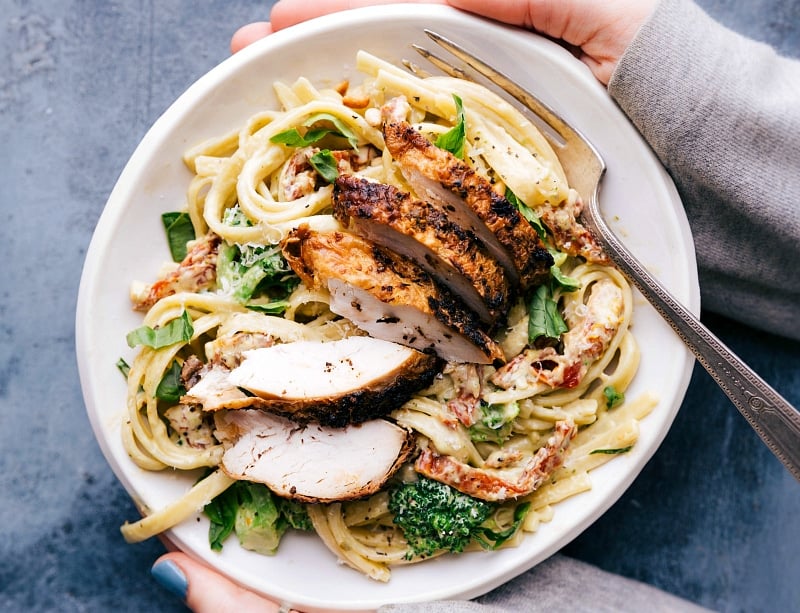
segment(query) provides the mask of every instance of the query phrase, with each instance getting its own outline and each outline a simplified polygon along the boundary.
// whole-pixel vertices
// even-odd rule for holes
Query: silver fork
[[[767,446],[796,478],[800,481],[800,413],[728,348],[654,278],[620,241],[605,222],[599,207],[599,189],[606,167],[601,155],[586,138],[538,98],[483,61],[452,41],[430,30],[424,30],[434,42],[524,105],[544,124],[542,132],[549,139],[561,161],[571,187],[576,189],[587,205],[582,214],[583,221],[594,233],[613,262],[671,326],[758,434]],[[469,73],[418,45],[411,45],[424,57],[448,75],[473,80]]]

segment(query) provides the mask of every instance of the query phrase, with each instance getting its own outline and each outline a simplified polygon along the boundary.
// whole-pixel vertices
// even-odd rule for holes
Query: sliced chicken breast
[[[326,426],[340,427],[381,417],[403,404],[416,392],[430,385],[441,368],[437,358],[405,346],[369,337],[357,336],[329,342],[305,341],[279,344],[243,352],[242,363],[231,371],[221,365],[210,368],[181,400],[185,403],[202,405],[204,410],[255,408],[281,415],[299,422],[316,422]]]
[[[489,255],[474,233],[450,219],[440,207],[416,199],[392,186],[370,181],[350,175],[342,175],[335,182],[332,199],[334,216],[342,223],[373,242],[412,259],[436,279],[446,286],[486,323],[493,323],[499,318],[505,318],[509,303],[510,287],[504,270],[493,256]]]
[[[388,122],[382,127],[386,146],[419,197],[439,203],[457,223],[472,230],[484,243],[489,251],[503,266],[514,283],[518,282],[523,289],[540,284],[547,279],[553,260],[534,228],[520,215],[518,209],[495,190],[489,181],[450,153],[436,146],[406,122]]]
[[[320,232],[301,226],[289,234],[283,244],[283,253],[292,268],[309,288],[328,290],[331,295],[330,309],[353,322],[372,336],[436,354],[449,362],[497,363],[506,361],[501,348],[481,327],[479,319],[449,292],[439,285],[419,266],[350,232]]]
[[[385,420],[373,420],[343,428],[327,428],[314,424],[304,425],[261,411],[245,410],[219,413],[216,417],[216,435],[225,447],[221,463],[222,470],[235,479],[264,483],[277,495],[305,502],[329,502],[354,499],[374,494],[408,457],[414,447],[411,432]]]

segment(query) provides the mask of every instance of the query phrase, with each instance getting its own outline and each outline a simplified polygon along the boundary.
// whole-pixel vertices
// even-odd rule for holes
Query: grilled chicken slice
[[[436,146],[406,122],[386,122],[383,128],[385,144],[406,178],[420,197],[440,204],[456,223],[473,231],[505,269],[513,283],[519,283],[523,290],[547,280],[553,260],[534,228],[520,215],[516,207],[503,196],[496,192],[490,182],[452,154]]]
[[[442,209],[427,202],[418,200],[392,186],[370,181],[350,175],[341,175],[335,182],[332,199],[334,216],[342,223],[373,242],[412,259],[438,281],[445,285],[486,323],[493,323],[506,315],[509,302],[510,288],[505,272],[494,257],[488,254],[474,234],[447,217]]]
[[[291,232],[283,242],[283,253],[292,268],[309,288],[329,290],[331,297],[330,310],[348,319],[374,337],[398,343],[426,352],[434,352],[447,361],[491,364],[505,361],[501,347],[481,328],[479,319],[449,292],[439,285],[419,266],[350,232],[317,232],[303,225]]]
[[[530,494],[543,484],[556,468],[563,464],[565,454],[570,442],[577,432],[577,428],[571,420],[557,421],[554,432],[544,447],[540,448],[528,461],[511,466],[479,468],[468,465],[449,455],[440,455],[430,448],[424,449],[415,462],[416,471],[428,477],[449,485],[463,493],[487,501],[502,501]]]
[[[225,447],[221,463],[222,470],[235,479],[264,483],[277,495],[305,502],[329,502],[355,499],[373,494],[396,472],[414,448],[413,437],[410,432],[386,420],[374,420],[344,428],[326,428],[315,424],[303,425],[262,411],[247,410],[218,413],[216,417],[217,435]]]
[[[326,426],[340,427],[382,417],[408,400],[412,394],[430,385],[440,370],[439,360],[435,357],[401,345],[369,337],[357,336],[329,342],[306,341],[278,344],[244,352],[242,363],[231,371],[221,365],[210,368],[181,400],[185,403],[202,405],[204,410],[255,408],[281,415],[299,422],[316,422]]]

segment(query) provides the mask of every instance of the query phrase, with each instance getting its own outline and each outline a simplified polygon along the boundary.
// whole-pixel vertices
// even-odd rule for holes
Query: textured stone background
[[[227,56],[229,36],[239,25],[266,17],[271,3],[255,0],[187,1],[0,0],[0,243],[4,260],[0,311],[0,611],[178,611],[184,608],[150,579],[149,566],[162,551],[158,540],[130,547],[123,542],[117,527],[137,513],[101,455],[85,416],[74,352],[74,310],[84,254],[103,205],[126,161],[151,123],[191,82]],[[800,606],[800,518],[800,487],[771,455],[703,370],[696,371],[683,409],[661,449],[622,499],[567,549],[567,553],[723,611],[788,611]],[[800,56],[800,3],[796,0],[703,0],[699,3],[726,25],[773,45],[787,55]],[[756,333],[732,322],[705,313],[705,322],[795,405],[800,404],[800,344]]]

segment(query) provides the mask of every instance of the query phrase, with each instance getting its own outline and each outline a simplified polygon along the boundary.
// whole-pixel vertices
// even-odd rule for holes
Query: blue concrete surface
[[[157,540],[133,546],[124,544],[117,527],[137,513],[100,453],[85,416],[74,354],[74,310],[82,261],[96,221],[121,169],[150,124],[191,82],[228,55],[229,35],[241,24],[266,17],[270,3],[248,0],[203,3],[175,0],[161,2],[0,0],[0,243],[4,260],[0,310],[0,611],[180,611],[185,609],[149,577],[150,564],[163,551]],[[567,553],[613,571],[648,582],[720,611],[800,611],[800,487],[767,450],[703,370],[696,370],[684,406],[663,446],[623,498],[567,549]],[[800,404],[800,343],[758,333],[733,322],[705,313],[704,321],[795,405]],[[726,25],[771,44],[787,55],[800,56],[800,3],[796,0],[702,0],[700,4]]]

